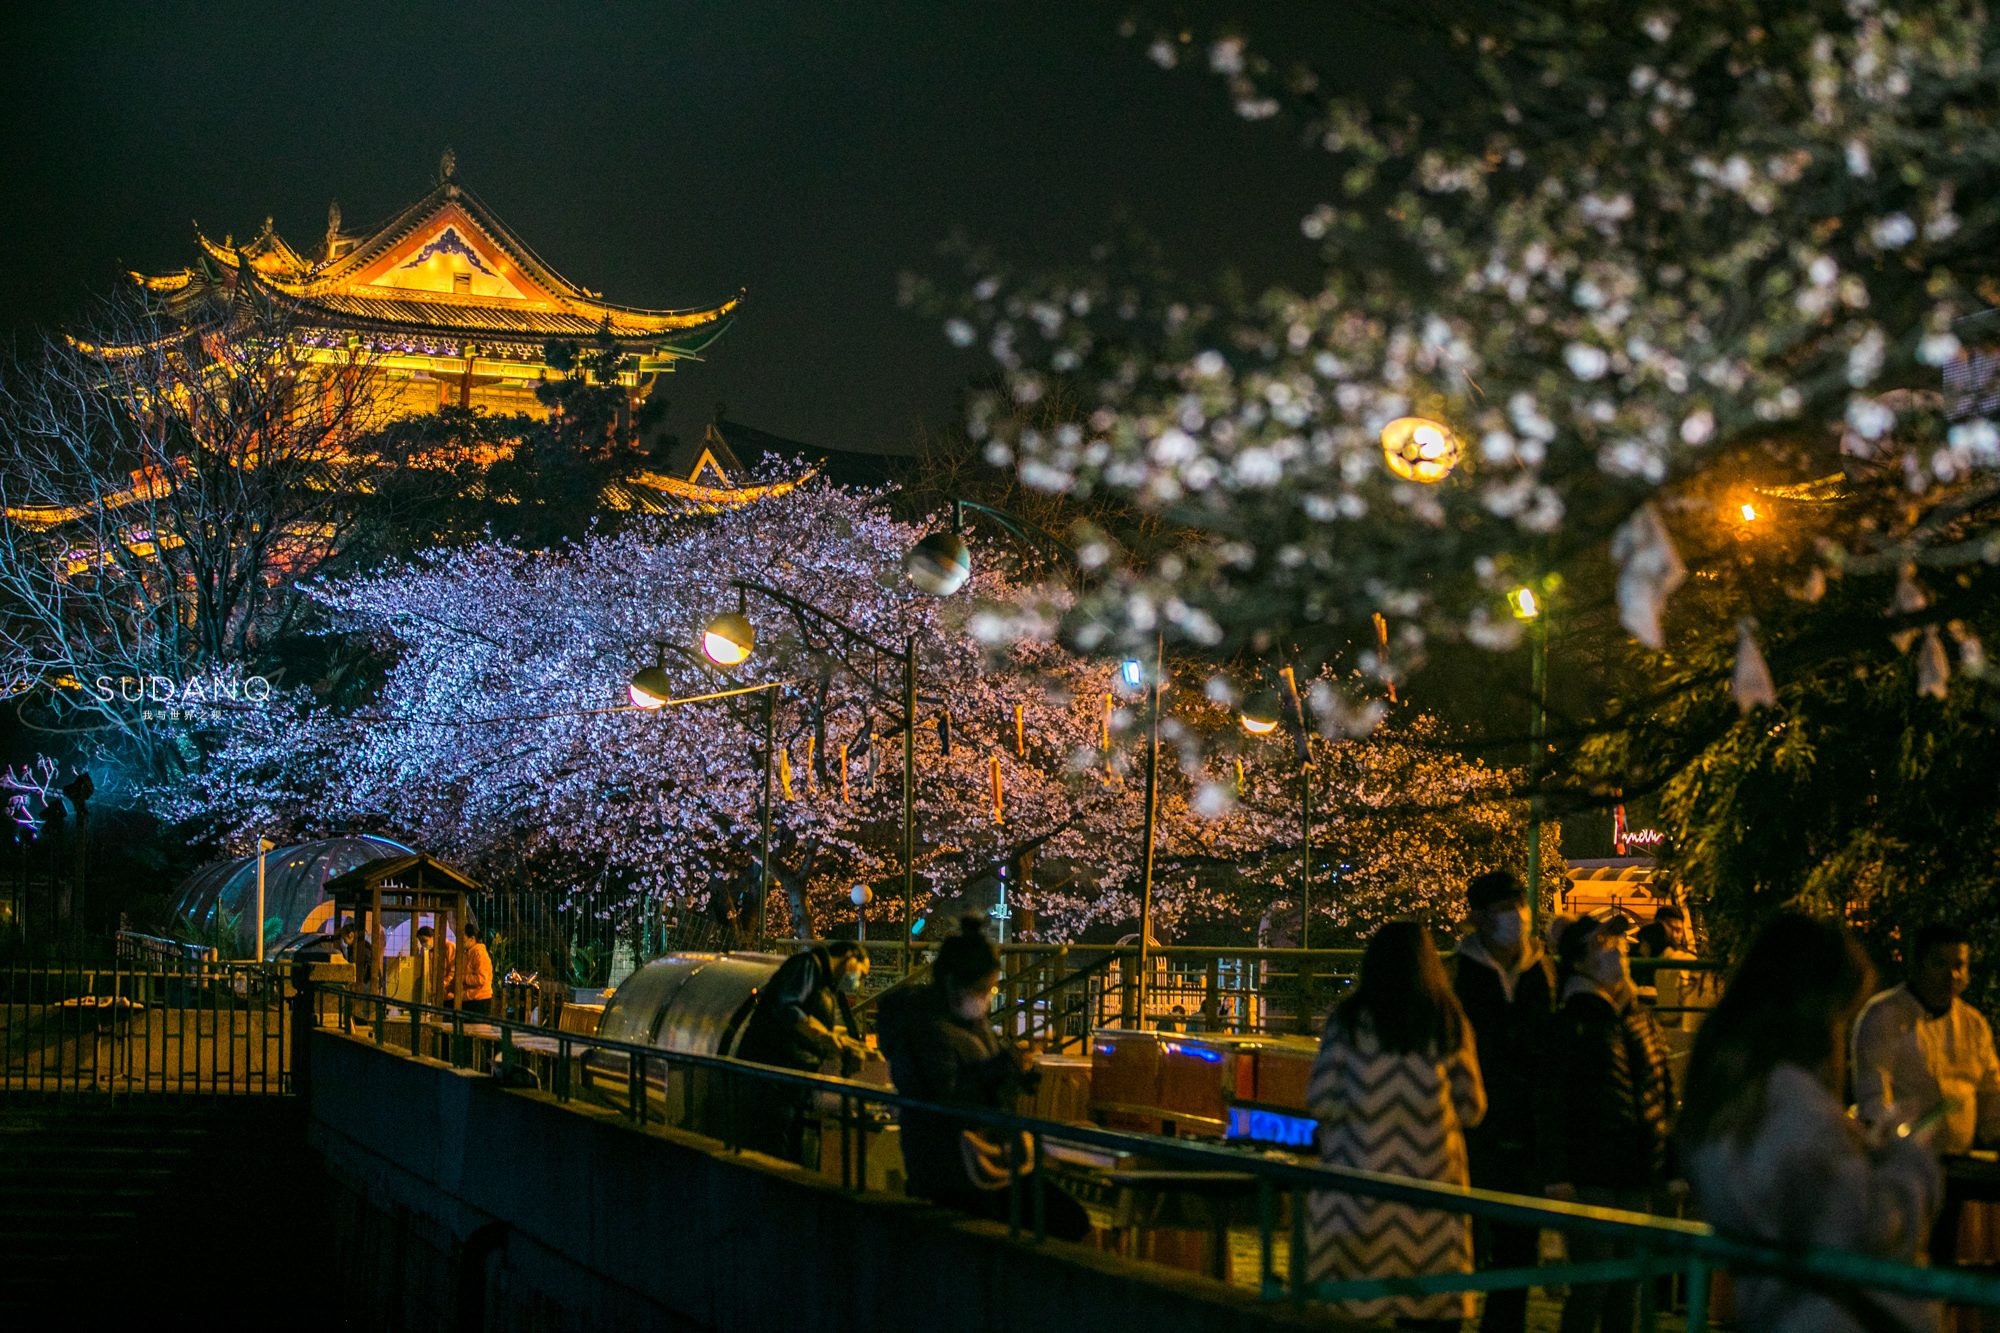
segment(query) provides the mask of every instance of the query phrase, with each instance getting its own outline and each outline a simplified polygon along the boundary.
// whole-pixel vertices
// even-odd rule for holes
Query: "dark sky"
[[[708,304],[747,286],[751,299],[706,364],[679,371],[670,384],[676,428],[698,427],[719,400],[735,419],[812,443],[891,452],[907,448],[914,419],[943,422],[979,358],[947,348],[934,326],[894,305],[896,274],[933,265],[934,246],[956,226],[1031,262],[1079,258],[1122,210],[1159,238],[1187,271],[1234,266],[1256,282],[1309,280],[1313,256],[1296,222],[1328,193],[1318,160],[1287,129],[1236,120],[1217,81],[1185,70],[1164,74],[1116,30],[1124,10],[1092,4],[922,3],[851,6],[751,3],[200,3],[26,5],[6,19],[0,57],[7,117],[0,143],[0,330],[71,318],[123,269],[176,270],[194,257],[192,218],[214,237],[253,235],[267,214],[301,250],[316,242],[335,197],[350,229],[380,220],[427,190],[443,147],[455,149],[459,175],[563,275],[620,303],[659,308]],[[1303,34],[1304,5],[1259,0],[1252,35],[1317,58],[1337,81],[1379,71],[1386,44],[1357,45],[1352,28]]]

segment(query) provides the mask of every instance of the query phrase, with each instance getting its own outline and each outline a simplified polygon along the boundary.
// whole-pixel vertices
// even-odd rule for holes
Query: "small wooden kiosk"
[[[326,882],[325,890],[334,907],[330,927],[337,937],[346,922],[357,924],[368,960],[357,959],[357,981],[364,989],[384,994],[386,918],[407,918],[413,943],[416,931],[426,916],[440,940],[457,940],[466,918],[465,896],[481,887],[475,881],[421,853],[374,859]],[[426,997],[437,997],[443,990],[442,950],[434,950],[431,976],[426,978]],[[460,1007],[456,987],[452,986],[452,1008]]]

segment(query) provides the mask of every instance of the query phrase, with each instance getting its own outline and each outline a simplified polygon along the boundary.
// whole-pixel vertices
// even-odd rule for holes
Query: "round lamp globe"
[[[949,596],[965,584],[971,573],[970,551],[963,539],[954,532],[932,533],[918,542],[906,556],[903,563],[906,576],[919,590],[934,596]]]

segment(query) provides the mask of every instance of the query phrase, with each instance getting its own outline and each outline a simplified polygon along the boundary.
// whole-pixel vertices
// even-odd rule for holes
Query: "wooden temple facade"
[[[191,327],[226,325],[238,303],[262,294],[277,299],[290,310],[291,354],[296,362],[331,367],[364,364],[388,380],[380,400],[392,410],[420,414],[448,404],[544,417],[534,386],[552,374],[543,352],[551,339],[588,345],[607,332],[633,363],[620,377],[636,399],[680,360],[696,359],[726,330],[744,298],[742,293],[709,307],[653,311],[613,304],[560,276],[454,177],[454,159],[446,153],[435,188],[382,224],[360,233],[345,230],[335,204],[323,238],[303,252],[276,233],[269,218],[256,238],[241,244],[196,233],[201,255],[179,273],[133,276],[173,320]]]
[[[632,408],[681,360],[697,360],[731,324],[745,297],[741,292],[713,306],[655,311],[614,304],[560,276],[459,181],[447,152],[432,190],[377,227],[359,232],[344,230],[338,204],[331,207],[325,236],[303,251],[278,234],[269,218],[248,243],[196,234],[200,255],[178,273],[131,275],[173,327],[221,340],[248,323],[253,303],[273,303],[285,312],[285,358],[303,373],[361,373],[371,380],[367,410],[384,421],[456,406],[545,419],[550,411],[536,396],[537,384],[560,375],[547,362],[548,343],[575,343],[587,352],[607,333],[629,362],[619,376]],[[788,479],[758,478],[713,425],[702,438],[606,490],[609,508],[655,513],[717,512],[785,491],[828,462],[804,446],[759,434],[749,461],[762,462],[765,444],[775,444],[782,463],[802,464]],[[77,506],[9,507],[5,516],[41,529],[80,517]],[[113,363],[147,350],[140,345],[77,344]],[[132,498],[122,493],[97,502],[116,509]],[[135,497],[148,483],[135,475]]]

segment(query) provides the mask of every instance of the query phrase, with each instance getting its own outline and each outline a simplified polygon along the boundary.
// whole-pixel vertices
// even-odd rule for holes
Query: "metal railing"
[[[1130,945],[1009,944],[1001,947],[1003,969],[994,1022],[1012,1037],[1039,1042],[1055,1053],[1086,1045],[1091,1032],[1106,1027],[1171,1027],[1185,1033],[1236,1035],[1318,1034],[1325,1018],[1358,974],[1361,949],[1254,949],[1167,945],[1148,950],[1149,975],[1143,1002],[1138,991],[1138,948]],[[885,991],[921,978],[925,964],[906,974],[901,963],[902,941],[867,944],[877,982],[864,999],[870,1005]],[[1634,978],[1644,984],[1663,971],[1703,974],[1725,971],[1726,964],[1714,960],[1632,959]],[[808,947],[816,941],[778,940],[772,946],[785,953]],[[1707,1004],[1658,1008],[1660,1014],[1707,1011]],[[918,944],[919,955],[935,947]]]
[[[0,1100],[76,1096],[116,1098],[288,1094],[291,1090],[293,1006],[298,993],[289,967],[185,958],[144,957],[107,962],[53,963],[0,968]]]
[[[1015,1037],[1040,1041],[1056,1052],[1087,1043],[1089,1032],[1105,1027],[1156,1027],[1167,1023],[1189,1033],[1252,1035],[1317,1032],[1325,1016],[1355,976],[1363,951],[1348,949],[1268,949],[1161,945],[1148,951],[1148,973],[1142,1001],[1137,945],[1034,944],[1000,945],[1003,962],[996,1023]],[[901,941],[867,942],[874,977],[883,979],[867,998],[906,980]],[[790,953],[819,941],[774,940],[773,949]],[[918,943],[919,959],[936,946]]]
[[[115,936],[116,957],[121,960],[171,962],[186,960],[214,962],[219,960],[219,949],[214,946],[189,943],[185,941],[121,930]]]
[[[1678,1273],[1684,1280],[1686,1330],[1705,1330],[1712,1272],[1770,1275],[1812,1290],[1883,1292],[1972,1306],[2000,1306],[2000,1278],[1970,1271],[1927,1268],[1838,1250],[1786,1247],[1722,1235],[1703,1223],[1449,1185],[1357,1169],[1327,1166],[1196,1141],[1038,1119],[1006,1111],[926,1102],[869,1083],[569,1033],[551,1033],[519,1024],[337,988],[339,1024],[349,1035],[368,1027],[376,1043],[495,1073],[505,1084],[538,1088],[565,1104],[585,1090],[638,1126],[675,1126],[719,1139],[728,1152],[742,1151],[748,1085],[789,1089],[830,1106],[838,1135],[842,1189],[864,1190],[871,1138],[887,1124],[880,1112],[922,1112],[996,1131],[1012,1143],[1008,1192],[1008,1235],[1046,1239],[1049,1148],[1082,1147],[1185,1168],[1208,1182],[1231,1175],[1257,1197],[1260,1267],[1256,1289],[1263,1300],[1295,1304],[1614,1281],[1637,1282],[1643,1328],[1657,1329],[1656,1278]],[[1605,1237],[1630,1250],[1627,1258],[1482,1272],[1309,1281],[1306,1195],[1330,1191],[1505,1224]],[[1289,1258],[1282,1276],[1274,1264],[1281,1203],[1289,1206]]]

